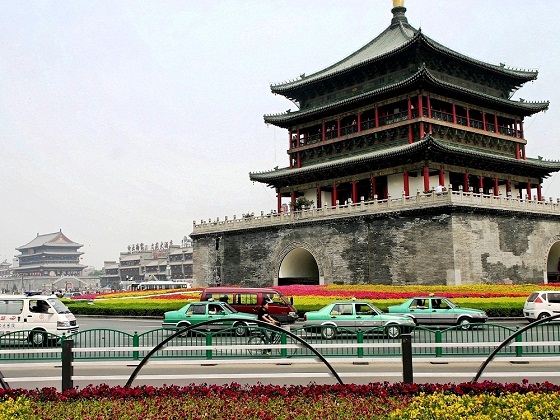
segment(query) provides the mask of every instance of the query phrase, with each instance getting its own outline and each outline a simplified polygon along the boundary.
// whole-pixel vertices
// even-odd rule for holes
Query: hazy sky
[[[116,260],[129,244],[173,240],[175,244],[192,232],[192,221],[276,209],[275,191],[249,181],[248,173],[287,165],[288,132],[263,123],[263,115],[295,109],[294,103],[270,93],[270,85],[315,72],[354,52],[390,25],[392,0],[250,0],[162,1],[84,0],[24,1],[0,0],[0,136],[1,206],[0,259],[11,262],[17,248],[38,235],[62,230],[71,240],[83,244],[83,263],[101,269],[104,260]],[[493,64],[505,63],[509,67],[540,70],[538,80],[523,87],[514,97],[533,101],[550,100],[550,109],[524,121],[528,156],[560,160],[560,24],[560,0],[405,0],[408,22],[430,37],[459,52]],[[560,175],[554,175],[544,184],[543,195],[560,197]]]

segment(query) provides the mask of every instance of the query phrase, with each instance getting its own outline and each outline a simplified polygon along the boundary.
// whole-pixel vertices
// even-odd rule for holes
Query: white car
[[[531,322],[540,319],[552,316],[553,315],[560,314],[560,290],[555,291],[537,291],[532,293],[527,299],[525,303],[523,312],[526,319]]]

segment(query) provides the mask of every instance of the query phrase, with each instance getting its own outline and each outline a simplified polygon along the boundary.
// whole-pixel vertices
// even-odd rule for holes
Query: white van
[[[36,295],[0,295],[0,336],[15,331],[30,331],[25,335],[25,339],[35,345],[43,345],[48,339],[48,333],[60,336],[64,333],[68,335],[80,331],[75,317],[71,312],[56,296]]]
[[[552,316],[560,313],[560,290],[554,291],[541,291],[533,292],[527,299],[524,305],[524,316],[529,322],[539,319]]]

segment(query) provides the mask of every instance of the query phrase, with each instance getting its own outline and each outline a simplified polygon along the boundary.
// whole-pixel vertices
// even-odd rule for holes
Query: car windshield
[[[71,313],[71,311],[59,300],[55,298],[49,298],[48,301],[50,305],[54,308],[56,312],[60,314]]]
[[[448,307],[452,309],[453,308],[458,307],[460,306],[454,303],[454,302],[449,299],[442,299],[443,302],[447,303]]]
[[[223,303],[223,307],[227,310],[232,313],[236,313],[238,312],[237,310],[227,303]]]

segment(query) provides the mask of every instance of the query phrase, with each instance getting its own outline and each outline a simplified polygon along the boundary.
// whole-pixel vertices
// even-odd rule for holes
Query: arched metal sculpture
[[[540,324],[551,321],[556,319],[560,319],[560,314],[546,317],[531,323],[528,325],[520,329],[511,335],[498,346],[487,358],[480,367],[475,377],[471,380],[471,384],[477,382],[486,367],[499,351],[511,342],[511,341],[524,332]]]
[[[212,320],[210,321],[206,321],[180,329],[165,339],[152,349],[142,360],[132,373],[127,382],[124,388],[129,388],[140,371],[153,355],[174,338],[191,330],[200,328],[202,326],[224,322],[221,320]],[[265,327],[279,333],[283,333],[300,343],[315,354],[328,368],[332,374],[342,386],[344,384],[339,376],[332,366],[317,350],[304,340],[289,331],[262,321],[255,320],[250,322],[259,325],[257,326]],[[230,318],[229,321],[239,321],[246,322],[248,319],[240,318]]]

